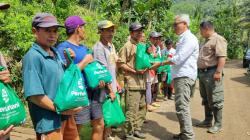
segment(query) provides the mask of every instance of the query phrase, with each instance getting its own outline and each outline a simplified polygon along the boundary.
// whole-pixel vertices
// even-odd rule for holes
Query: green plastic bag
[[[118,93],[116,93],[116,99],[113,101],[112,102],[109,96],[107,96],[104,102],[102,107],[103,115],[104,119],[105,127],[116,126],[118,126],[124,123],[126,119],[123,112],[121,107],[120,104],[120,97]]]
[[[0,130],[3,130],[12,125],[16,126],[24,123],[26,119],[26,114],[24,106],[18,97],[16,93],[11,87],[9,84],[6,84],[2,82],[0,82],[0,91],[1,89],[0,96]],[[0,67],[0,71],[4,70],[5,68],[1,66]]]
[[[88,83],[88,86],[92,88],[96,88],[99,84],[100,81],[104,81],[106,83],[111,83],[112,81],[112,77],[110,73],[106,68],[106,67],[102,65],[97,61],[93,61],[93,62],[88,64],[84,69],[85,75],[86,75],[86,79]]]
[[[157,73],[168,72],[172,71],[171,70],[171,66],[169,65],[163,65],[165,66],[161,66],[157,69]]]
[[[138,70],[143,70],[147,68],[151,67],[150,60],[149,56],[146,51],[147,48],[145,44],[140,43],[138,44],[137,45],[136,56],[135,69]]]
[[[70,58],[69,53],[66,49],[66,54],[67,54],[69,59],[71,63],[64,73],[62,80],[60,82],[59,86],[57,90],[56,96],[54,100],[54,104],[56,108],[57,113],[59,113],[59,114],[64,111],[70,109],[82,106],[88,106],[89,104],[88,96],[87,93],[86,88],[83,82],[82,75],[81,71],[80,70],[76,64],[74,64],[72,59]]]
[[[172,77],[170,72],[166,74],[169,75],[166,77],[168,77],[166,81],[167,84],[171,84],[172,82]]]

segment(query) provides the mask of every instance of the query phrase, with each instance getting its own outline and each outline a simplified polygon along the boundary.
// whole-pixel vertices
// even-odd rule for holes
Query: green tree
[[[7,60],[9,68],[11,72],[13,86],[17,92],[20,97],[23,97],[21,67],[21,62],[24,55],[27,51],[31,45],[34,40],[31,30],[32,29],[31,24],[32,18],[36,13],[43,12],[47,12],[52,13],[57,16],[58,21],[62,24],[66,18],[71,15],[79,15],[87,21],[86,27],[87,39],[82,43],[87,44],[88,47],[92,47],[94,43],[98,40],[97,29],[97,22],[102,18],[101,14],[99,15],[88,10],[77,4],[77,1],[63,0],[33,0],[35,1],[27,0],[10,0],[11,8],[5,11],[0,13],[0,41],[1,51],[4,55]],[[60,34],[58,43],[66,39],[65,30],[62,28],[59,29]]]

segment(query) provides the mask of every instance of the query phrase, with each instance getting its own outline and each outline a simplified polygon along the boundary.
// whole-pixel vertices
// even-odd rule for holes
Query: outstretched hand
[[[145,73],[148,69],[143,69],[145,70],[138,70],[137,69],[136,74],[141,74],[141,75]]]
[[[153,64],[150,68],[151,70],[155,70],[162,65],[161,64],[160,62],[159,62],[157,62]]]

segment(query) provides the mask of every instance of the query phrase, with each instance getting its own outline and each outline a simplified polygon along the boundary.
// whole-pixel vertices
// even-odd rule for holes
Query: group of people
[[[163,100],[158,99],[157,96],[160,92],[164,95],[164,99],[165,101],[174,99],[172,95],[173,93],[173,83],[169,80],[167,79],[171,79],[171,66],[168,68],[164,68],[160,70],[154,69],[149,69],[146,73],[146,97],[147,111],[151,112],[158,108],[161,105],[156,102],[159,102]],[[163,36],[160,32],[152,31],[149,36],[149,38],[150,44],[148,45],[147,52],[149,54],[154,58],[157,58],[161,60],[168,59],[172,58],[175,53],[174,45],[173,41],[169,39],[163,40]]]
[[[188,15],[183,14],[175,17],[174,28],[175,33],[179,36],[179,38],[176,44],[176,52],[174,56],[169,60],[162,63],[164,64],[169,64],[173,65],[172,73],[172,77],[174,85],[175,93],[175,104],[177,117],[179,121],[180,127],[180,134],[174,135],[173,139],[190,140],[195,139],[195,135],[192,126],[192,122],[190,110],[190,99],[194,91],[195,82],[198,77],[199,79],[199,87],[200,93],[202,100],[202,105],[204,106],[205,118],[204,120],[197,124],[193,124],[199,127],[204,127],[208,128],[207,132],[215,134],[221,131],[222,127],[222,112],[224,100],[223,85],[223,69],[226,61],[227,53],[227,41],[221,36],[215,32],[214,27],[211,21],[205,21],[201,22],[200,27],[200,32],[202,37],[205,38],[205,42],[199,47],[197,36],[193,35],[189,29],[190,24],[190,20]],[[212,124],[213,119],[214,123]]]
[[[199,77],[200,92],[205,112],[205,120],[196,125],[202,127],[209,127],[208,132],[212,133],[216,133],[220,131],[222,127],[223,91],[223,69],[227,54],[226,52],[227,44],[226,40],[215,32],[212,22],[206,20],[200,24],[201,35],[206,39],[204,44],[200,47],[196,36],[189,31],[190,21],[189,16],[185,14],[175,16],[174,25],[173,25],[175,33],[179,36],[175,51],[173,41],[169,40],[163,41],[161,32],[152,31],[149,36],[150,44],[146,51],[154,57],[160,56],[168,58],[163,61],[153,63],[151,67],[143,70],[136,70],[135,65],[137,44],[145,42],[145,35],[143,32],[144,27],[139,23],[132,23],[129,27],[129,38],[117,54],[112,41],[115,33],[116,25],[108,20],[100,21],[97,26],[100,39],[91,50],[81,43],[86,37],[85,31],[86,21],[78,16],[69,16],[65,21],[63,27],[58,23],[56,17],[49,13],[37,13],[32,20],[32,30],[35,40],[23,59],[22,71],[24,86],[24,92],[35,131],[37,140],[79,140],[80,131],[83,125],[91,120],[92,132],[92,140],[98,140],[107,139],[111,133],[111,128],[105,128],[102,110],[102,104],[106,96],[109,95],[113,101],[116,98],[115,93],[121,91],[122,89],[117,80],[117,69],[121,69],[124,76],[125,100],[125,111],[126,121],[124,125],[125,131],[125,135],[124,139],[131,140],[135,137],[145,139],[145,135],[142,131],[142,127],[147,111],[154,110],[153,106],[160,106],[156,103],[159,90],[159,83],[162,83],[164,96],[169,99],[173,99],[172,92],[176,93],[174,97],[177,117],[178,117],[180,128],[180,134],[174,135],[174,139],[187,140],[195,139],[192,124],[190,109],[190,99],[194,89],[196,79]],[[90,105],[86,107],[79,107],[67,110],[58,115],[53,102],[55,98],[57,89],[65,71],[70,63],[69,59],[65,53],[65,49],[68,49],[74,62],[81,69],[83,82],[87,90]],[[99,82],[99,86],[95,88],[89,88],[85,77],[84,68],[95,59],[106,67],[112,77],[112,83]],[[58,28],[65,27],[67,36],[67,40],[55,46],[58,39]],[[6,83],[10,82],[10,75],[8,70],[0,72],[0,80]],[[165,65],[171,65],[171,75],[167,72],[157,73],[157,68]],[[14,126],[10,126],[8,129],[0,131],[0,139],[4,137],[8,139],[8,133]],[[10,6],[7,4],[0,4],[1,9],[5,9]],[[6,66],[1,56],[1,65]],[[173,80],[172,82],[166,82],[169,78]]]

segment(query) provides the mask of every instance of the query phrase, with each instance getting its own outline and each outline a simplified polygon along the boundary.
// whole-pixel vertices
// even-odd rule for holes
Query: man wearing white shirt
[[[180,127],[180,134],[174,136],[174,139],[185,140],[194,140],[194,134],[193,130],[190,109],[190,98],[195,82],[197,75],[197,62],[199,50],[199,46],[197,38],[193,35],[189,29],[190,20],[188,15],[184,14],[175,16],[174,29],[175,33],[179,36],[179,40],[176,44],[176,52],[174,56],[170,59],[161,64],[173,64],[172,71],[171,71],[174,83],[175,95],[175,99],[176,113],[179,121]]]

